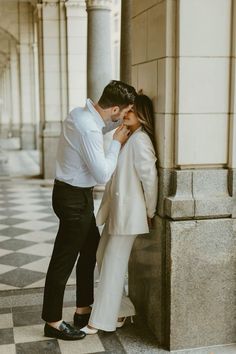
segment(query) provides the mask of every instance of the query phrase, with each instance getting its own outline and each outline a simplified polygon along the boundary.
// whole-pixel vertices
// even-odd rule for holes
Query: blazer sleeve
[[[158,191],[158,178],[157,173],[156,162],[157,158],[156,158],[154,149],[152,143],[150,139],[146,133],[137,134],[133,147],[134,151],[134,165],[138,176],[142,184],[146,205],[147,212],[147,216],[151,218],[155,215],[157,203]]]

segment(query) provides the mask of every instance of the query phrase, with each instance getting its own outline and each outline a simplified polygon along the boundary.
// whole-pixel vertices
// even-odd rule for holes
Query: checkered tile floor
[[[53,246],[54,239],[57,231],[57,219],[54,215],[51,206],[51,188],[44,188],[37,185],[2,183],[0,186],[0,290],[43,286],[44,280]]]
[[[41,306],[29,306],[10,308],[0,310],[0,354],[71,354],[100,353],[150,353],[164,354],[168,352],[158,349],[155,338],[149,333],[147,329],[143,329],[140,323],[131,324],[130,322],[120,329],[115,332],[107,333],[99,331],[97,335],[87,336],[84,340],[70,342],[47,338],[43,336],[43,323],[40,317],[41,313]],[[74,307],[64,307],[63,317],[66,321],[71,322],[74,311]],[[145,335],[145,341],[143,338]]]
[[[17,185],[15,181],[14,183],[4,183],[0,184],[0,290],[40,287],[44,286],[45,277],[53,247],[54,240],[58,229],[58,219],[54,214],[51,205],[51,199],[52,187],[42,187],[37,184],[29,184],[23,183]],[[75,272],[73,272],[67,284],[75,284]],[[95,206],[97,208],[100,201],[96,199]]]

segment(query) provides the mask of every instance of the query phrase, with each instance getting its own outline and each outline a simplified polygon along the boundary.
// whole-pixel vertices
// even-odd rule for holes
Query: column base
[[[138,312],[145,318],[150,329],[157,338],[160,345],[169,350],[186,349],[230,344],[235,343],[236,324],[235,319],[236,315],[235,296],[236,290],[235,275],[236,253],[235,185],[236,170],[205,171],[201,170],[195,170],[184,175],[179,171],[169,171],[165,174],[160,173],[160,189],[165,190],[159,197],[158,213],[164,213],[156,217],[154,230],[148,235],[139,236],[135,242],[129,264],[129,294]],[[190,179],[188,184],[189,173],[195,173]],[[166,199],[171,201],[165,204]],[[167,184],[162,186],[164,180]]]
[[[9,176],[8,167],[8,157],[4,152],[0,150],[0,177],[7,177]]]
[[[43,178],[46,179],[51,179],[55,178],[55,162],[57,150],[58,142],[60,134],[61,128],[61,122],[47,122],[44,129],[43,128],[42,141],[42,166]]]
[[[9,138],[10,131],[9,128],[9,124],[1,124],[0,127],[0,137],[1,139],[5,139]]]
[[[32,124],[24,124],[21,126],[20,133],[21,149],[24,150],[35,150],[36,148],[36,126]]]

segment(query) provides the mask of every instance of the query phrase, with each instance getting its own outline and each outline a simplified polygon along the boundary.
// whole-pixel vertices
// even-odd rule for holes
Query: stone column
[[[131,0],[122,0],[121,3],[121,39],[120,60],[120,80],[125,82],[131,84],[131,67],[132,63],[131,56]]]
[[[7,122],[8,128],[7,136],[10,137],[12,136],[12,124],[13,106],[13,98],[12,91],[11,72],[11,66],[10,59],[9,57],[6,68],[6,90],[7,88],[6,95],[6,107],[8,119],[8,124]]]
[[[87,53],[87,16],[85,2],[84,0],[70,0],[65,3],[66,8],[67,26],[67,59],[68,67],[67,65],[68,77],[68,101],[69,111],[78,106],[84,106],[86,100],[87,88],[87,65],[86,61]]]
[[[10,68],[11,83],[12,99],[12,116],[11,135],[14,137],[19,137],[20,135],[20,102],[19,81],[19,68],[18,53],[16,43],[12,41],[11,44]]]
[[[53,178],[54,176],[55,161],[56,153],[61,126],[61,122],[65,117],[65,112],[67,112],[67,87],[66,64],[66,29],[65,6],[64,1],[45,1],[37,5],[38,13],[38,33],[39,55],[39,69],[40,101],[41,150],[42,152],[42,171],[44,178]]]
[[[6,88],[6,77],[4,67],[2,69],[0,84],[0,134],[0,138],[6,138],[7,138],[8,130],[8,118],[6,108],[6,95],[7,97]],[[3,151],[1,144],[1,139],[0,140],[0,176],[3,177],[9,176],[8,169],[8,158],[7,154]]]
[[[135,243],[130,262],[130,295],[136,306],[139,313],[146,317],[147,322],[163,347],[172,350],[227,344],[235,342],[235,318],[236,314],[235,299],[236,284],[235,279],[236,248],[235,219],[235,87],[235,2],[230,0],[213,2],[209,0],[188,0],[153,2],[133,1],[132,10],[132,83],[139,89],[143,89],[153,100],[155,111],[156,142],[159,160],[159,198],[154,230],[148,235],[139,237]]]
[[[104,87],[108,84],[111,79],[112,72],[111,61],[111,47],[110,26],[110,22],[111,0],[86,0],[88,16],[88,34],[87,69],[87,90],[88,96],[94,101],[98,100],[102,92]]]
[[[19,33],[20,43],[18,48],[19,50],[20,74],[21,107],[21,148],[28,150],[35,149],[36,145],[35,132],[35,124],[36,124],[34,112],[35,103],[34,90],[34,77],[33,54],[32,46],[33,40],[33,28],[32,9],[30,4],[26,2],[19,2]]]
[[[8,128],[8,124],[7,105],[7,96],[6,73],[6,69],[7,68],[3,67],[2,76],[2,103],[1,128],[1,138],[7,138]]]

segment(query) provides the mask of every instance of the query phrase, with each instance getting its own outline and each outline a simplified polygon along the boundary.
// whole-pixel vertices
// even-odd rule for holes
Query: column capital
[[[85,1],[83,0],[69,0],[65,2],[66,12],[67,17],[73,17],[84,16],[84,11],[86,15],[85,8],[86,10]]]
[[[42,7],[43,7],[42,3],[38,4],[36,6],[35,12],[37,13],[38,19],[42,19]]]
[[[112,0],[86,0],[86,3],[87,11],[94,10],[106,10],[110,11],[111,9]]]

